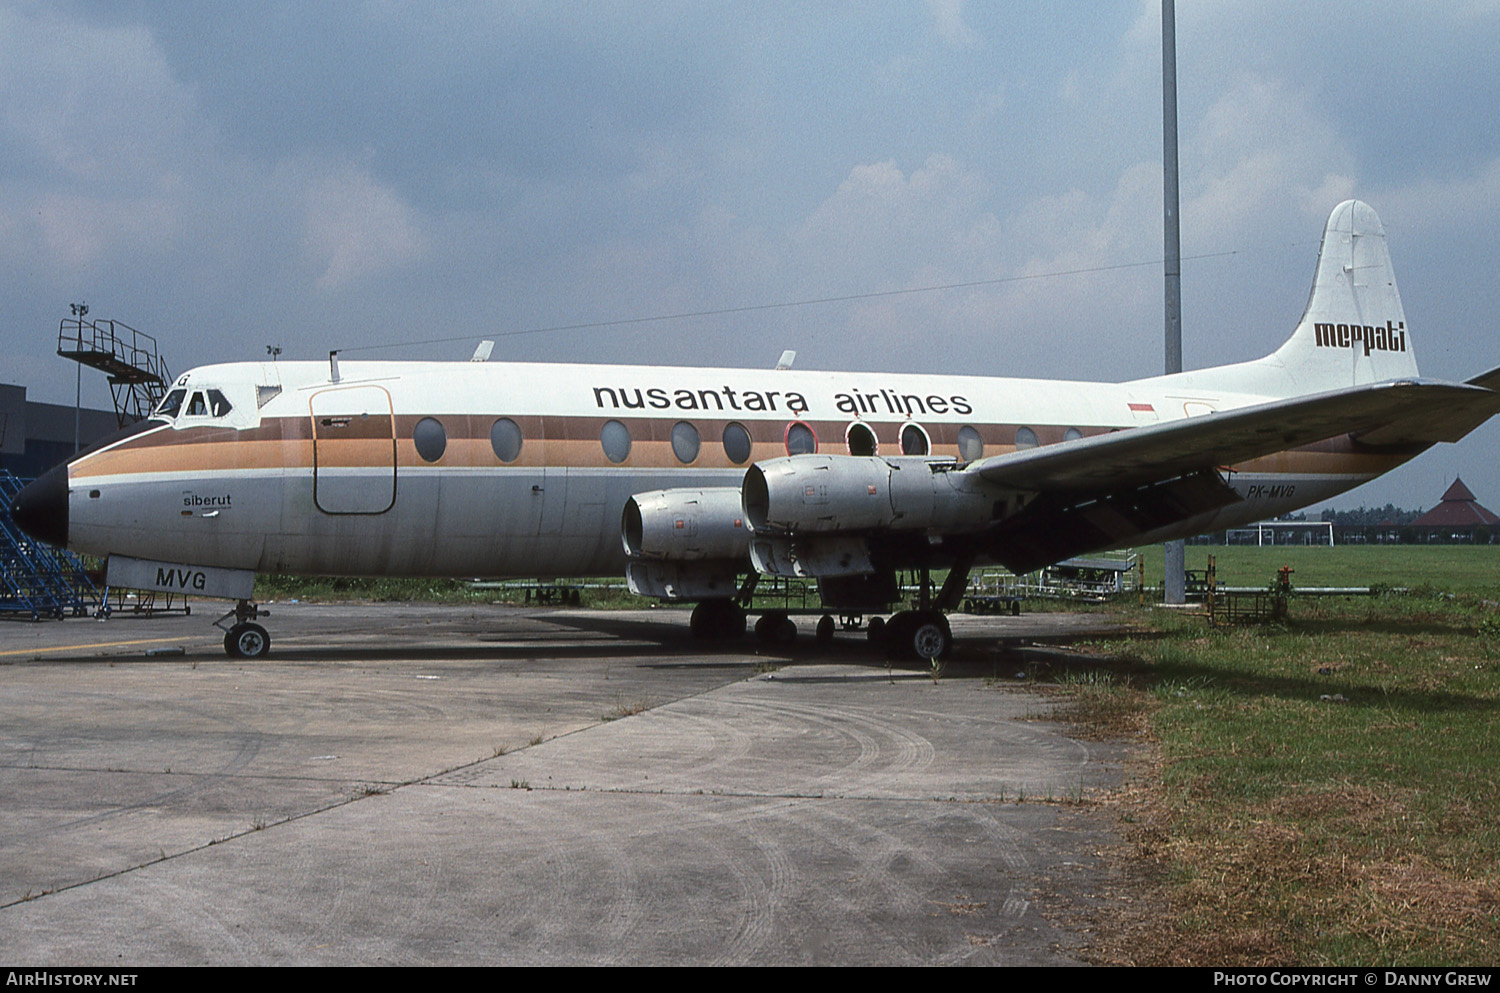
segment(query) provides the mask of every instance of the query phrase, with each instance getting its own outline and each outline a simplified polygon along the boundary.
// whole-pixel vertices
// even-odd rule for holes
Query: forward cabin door
[[[314,444],[314,497],[317,508],[327,514],[383,514],[394,505],[396,489],[396,446],[391,395],[382,387],[365,385],[331,388],[312,395],[310,405]]]

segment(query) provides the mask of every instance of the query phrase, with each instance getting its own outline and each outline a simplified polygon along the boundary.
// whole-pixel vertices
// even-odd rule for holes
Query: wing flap
[[[1244,407],[997,456],[972,463],[963,471],[977,473],[989,482],[1025,490],[1087,490],[1135,485],[1168,479],[1212,467],[1233,464],[1345,434],[1361,434],[1361,440],[1373,444],[1429,441],[1400,426],[1442,422],[1450,434],[1454,425],[1476,426],[1500,409],[1500,393],[1479,386],[1418,380],[1393,380]]]
[[[1215,472],[1201,472],[1166,481],[1084,497],[1059,491],[1042,494],[1018,514],[1003,522],[984,536],[985,554],[1018,575],[1072,556],[1097,549],[1135,545],[1142,536],[1186,522],[1238,501],[1239,496]]]

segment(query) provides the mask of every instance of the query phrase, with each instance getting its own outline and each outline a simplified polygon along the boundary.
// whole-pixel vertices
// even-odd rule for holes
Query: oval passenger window
[[[604,452],[610,461],[617,464],[624,462],[628,458],[631,447],[631,438],[628,428],[619,421],[611,420],[604,424],[600,437]]]
[[[960,428],[958,435],[958,445],[961,459],[966,462],[977,460],[983,456],[984,446],[978,431],[971,426],[965,426]]]
[[[811,454],[817,452],[817,442],[815,434],[809,426],[802,422],[793,422],[788,426],[785,441],[788,455]]]
[[[673,427],[671,433],[671,446],[678,461],[684,464],[689,464],[696,460],[700,451],[701,443],[699,432],[690,422],[677,422]]]
[[[738,423],[730,423],[723,431],[722,440],[725,453],[733,464],[743,464],[750,458],[752,450],[752,443],[748,430]]]
[[[443,455],[446,449],[446,432],[439,420],[429,417],[423,417],[416,425],[413,432],[413,439],[417,452],[422,459],[430,463],[438,461]]]
[[[872,429],[862,422],[854,422],[847,430],[846,437],[847,447],[850,455],[857,456],[872,456],[878,453],[878,442]]]
[[[510,418],[502,418],[495,421],[491,429],[490,436],[493,452],[503,462],[514,462],[519,456],[523,442],[523,436],[520,427]]]

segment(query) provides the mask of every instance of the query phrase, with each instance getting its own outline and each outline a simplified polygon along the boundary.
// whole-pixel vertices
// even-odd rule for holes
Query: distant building
[[[75,410],[74,406],[30,401],[26,399],[26,387],[0,383],[0,468],[24,478],[36,477],[71,456],[74,452]],[[85,447],[119,429],[115,411],[85,408],[81,411],[78,421],[80,444]]]
[[[1438,505],[1412,522],[1408,527],[1413,541],[1421,543],[1490,543],[1496,538],[1495,525],[1500,524],[1500,517],[1478,504],[1474,494],[1456,477]]]

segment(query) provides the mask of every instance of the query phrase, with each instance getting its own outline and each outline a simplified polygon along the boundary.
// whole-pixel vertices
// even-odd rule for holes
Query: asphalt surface
[[[1104,891],[1101,851],[1113,842],[1108,819],[1083,799],[1118,782],[1125,745],[1076,740],[1025,676],[1043,648],[1017,648],[1018,642],[1091,636],[1110,622],[1077,614],[954,619],[960,654],[940,679],[887,664],[854,632],[815,650],[806,618],[798,644],[777,654],[753,642],[709,650],[688,637],[685,611],[632,612],[390,605],[272,605],[273,656],[254,663],[225,657],[208,602],[190,616],[0,623],[0,961],[8,965],[391,964],[1078,964],[1082,937],[1068,925]]]

